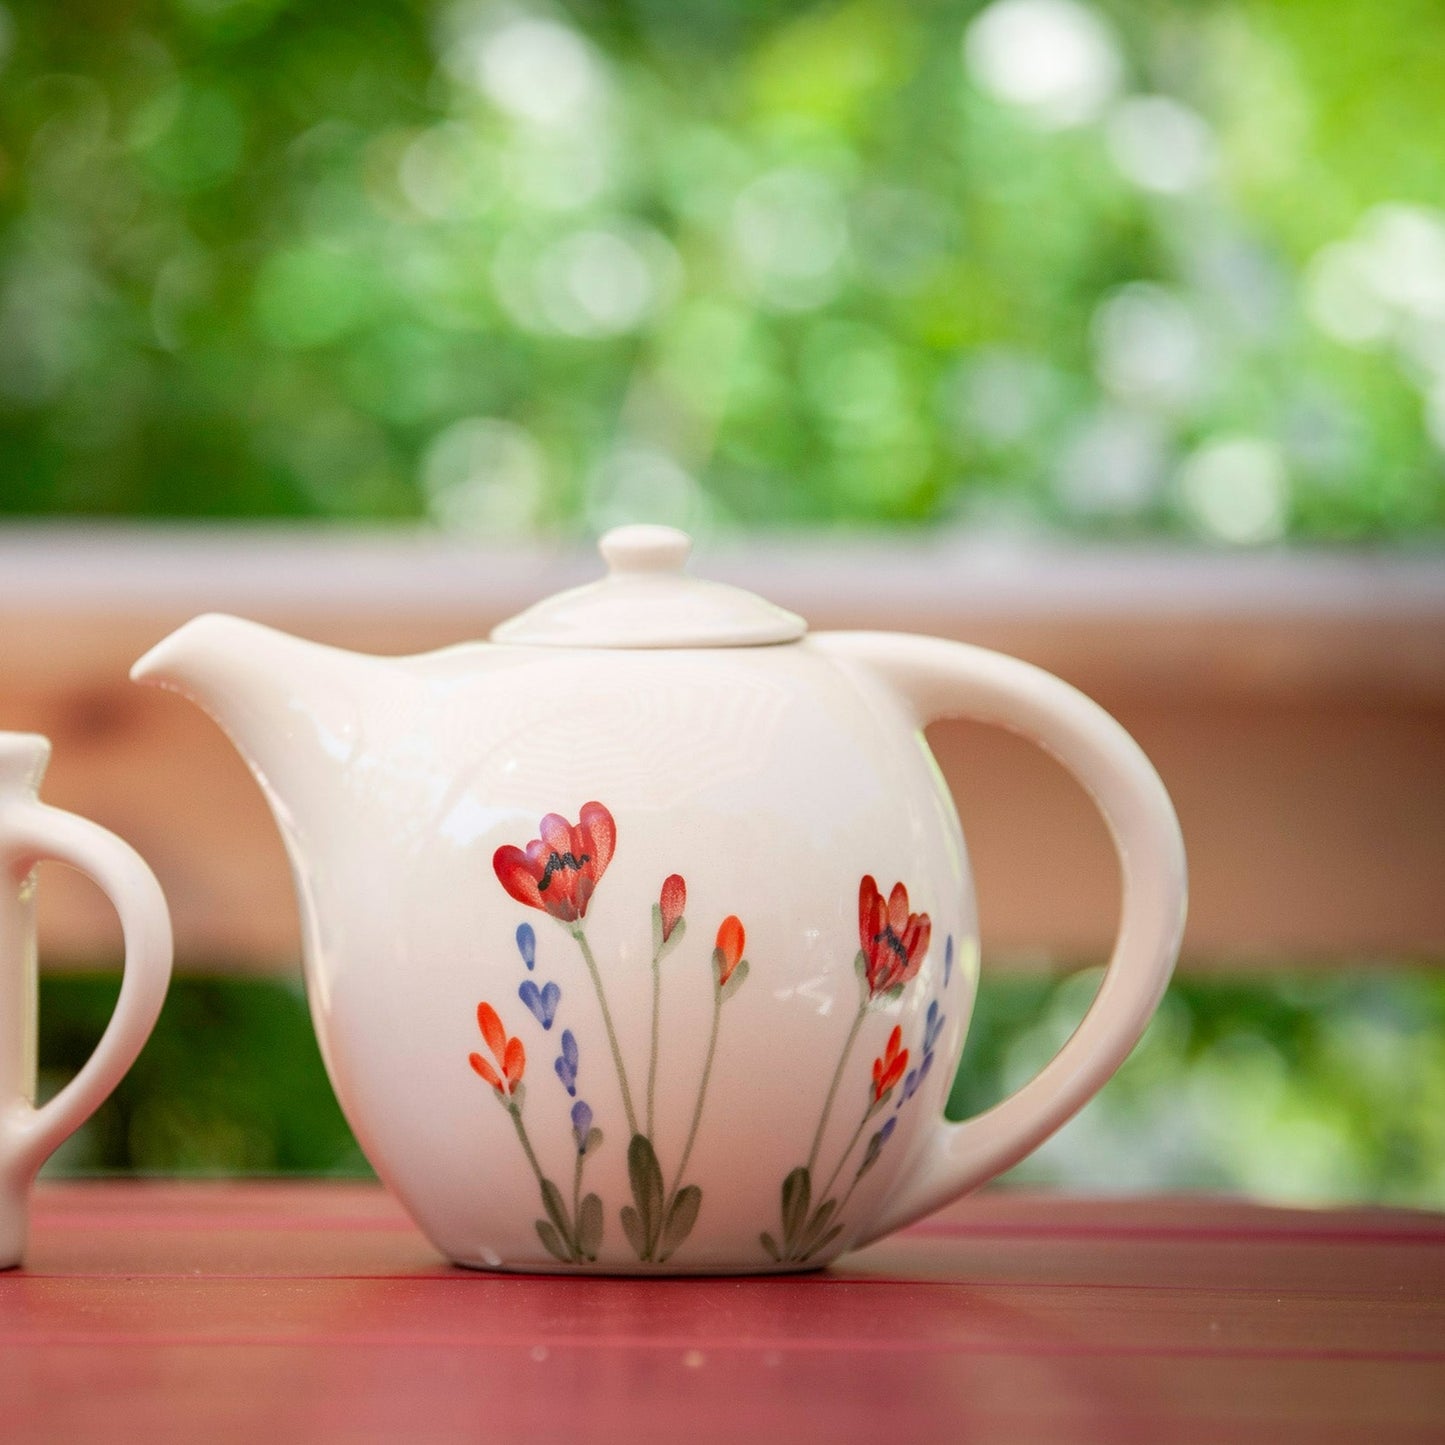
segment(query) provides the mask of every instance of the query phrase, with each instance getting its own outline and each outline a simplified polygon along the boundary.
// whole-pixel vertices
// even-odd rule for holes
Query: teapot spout
[[[292,794],[292,781],[313,778],[329,764],[344,763],[356,740],[357,718],[351,675],[369,661],[355,654],[303,640],[254,622],[219,614],[197,616],[157,644],[132,667],[131,680],[176,691],[198,705],[221,726],[276,803]]]

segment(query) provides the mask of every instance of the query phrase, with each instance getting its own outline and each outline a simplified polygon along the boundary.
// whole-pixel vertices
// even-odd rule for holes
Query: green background
[[[26,515],[421,519],[490,536],[585,530],[641,515],[706,527],[903,523],[1192,536],[1210,542],[1394,539],[1440,532],[1445,498],[1445,9],[1430,0],[1238,0],[1234,3],[898,0],[806,5],[737,0],[585,0],[545,6],[256,0],[5,0],[0,58],[0,510]],[[1018,103],[1017,60],[986,61],[1001,11],[1030,55],[1066,53],[1089,102]]]

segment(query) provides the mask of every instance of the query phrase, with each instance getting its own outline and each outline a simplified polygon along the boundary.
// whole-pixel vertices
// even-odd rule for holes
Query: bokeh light
[[[1051,128],[1073,127],[1097,119],[1122,82],[1122,59],[1111,31],[1098,10],[1074,0],[996,0],[968,26],[965,47],[970,72],[981,87],[1004,102],[1017,107],[1038,124]]]

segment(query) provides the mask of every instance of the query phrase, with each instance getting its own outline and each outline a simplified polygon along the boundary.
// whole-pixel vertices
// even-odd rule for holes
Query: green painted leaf
[[[520,1112],[525,1099],[526,1091],[525,1082],[519,1080],[513,1087],[511,1098],[511,1106]]]
[[[870,1139],[863,1159],[858,1169],[855,1177],[860,1179],[873,1167],[880,1155],[883,1141],[883,1132],[880,1128]]]
[[[738,964],[721,991],[721,998],[724,1002],[729,999],[736,993],[748,976],[749,966],[747,959],[742,959]]]
[[[689,1185],[679,1191],[668,1211],[661,1238],[659,1261],[665,1261],[683,1243],[691,1232],[698,1218],[702,1197],[702,1190],[697,1185]]]
[[[590,1193],[582,1199],[579,1209],[577,1241],[579,1252],[586,1262],[595,1262],[602,1242],[604,1227],[604,1214],[602,1202],[597,1194]]]
[[[675,949],[681,943],[686,931],[686,917],[679,916],[675,922],[671,934],[664,940],[662,933],[662,922],[660,904],[654,904],[652,909],[653,919],[653,955],[659,962]]]
[[[558,1233],[565,1239],[569,1239],[572,1234],[571,1224],[561,1192],[551,1180],[544,1178],[541,1182],[542,1199],[548,1215]]]
[[[537,1219],[534,1224],[544,1246],[551,1255],[565,1264],[573,1262],[573,1257],[565,1247],[555,1228],[547,1220]]]
[[[760,1234],[760,1242],[767,1255],[775,1262],[781,1262],[781,1255],[780,1250],[770,1234],[765,1231]]]
[[[813,1256],[826,1250],[837,1238],[842,1232],[844,1225],[840,1224],[835,1226],[820,1240],[810,1249],[803,1259],[809,1259]]]
[[[805,1257],[814,1247],[836,1212],[838,1201],[834,1199],[829,1199],[819,1207],[808,1224],[800,1244],[801,1250]]]
[[[591,1155],[603,1143],[603,1133],[599,1128],[593,1127],[588,1133],[583,1151],[584,1155]]]
[[[784,1243],[790,1250],[793,1243],[798,1237],[808,1216],[811,1199],[811,1175],[807,1166],[800,1166],[788,1174],[782,1185],[782,1216]]]
[[[646,1244],[646,1251],[642,1258],[651,1258],[660,1235],[663,1223],[664,1183],[660,1167],[650,1140],[644,1134],[635,1134],[630,1141],[628,1152],[629,1179],[634,1200]]]
[[[631,1206],[624,1206],[620,1212],[620,1217],[626,1239],[639,1259],[647,1259],[646,1240],[638,1212]]]

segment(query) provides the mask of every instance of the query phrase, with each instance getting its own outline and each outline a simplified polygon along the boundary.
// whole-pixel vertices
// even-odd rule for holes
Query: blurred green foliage
[[[1105,1193],[1165,1189],[1225,1190],[1280,1203],[1321,1204],[1376,1202],[1438,1209],[1445,1205],[1445,979],[1437,970],[1391,967],[1365,959],[1343,974],[1270,968],[1250,977],[1193,973],[1174,980],[1141,1043],[1092,1104],[1009,1175],[1013,1183],[1046,1183]],[[991,1104],[1032,1077],[1071,1034],[1097,990],[1099,969],[1064,978],[1005,976],[984,980],[949,1112],[959,1118]]]
[[[707,526],[906,522],[1186,535],[1231,544],[1438,534],[1445,511],[1445,13],[1434,0],[868,0],[806,5],[747,0],[496,0],[0,0],[0,513],[416,518],[492,536],[601,526],[626,516]]]
[[[1140,1046],[1095,1101],[1008,1177],[1099,1192],[1210,1188],[1292,1203],[1382,1202],[1445,1207],[1445,979],[1438,972],[1375,968],[1346,976],[1288,973],[1241,979],[1196,975],[1176,981]],[[152,1041],[112,1098],[50,1165],[51,1174],[136,1170],[169,1173],[367,1173],[328,1087],[299,985],[285,981],[204,979],[177,978]],[[1066,978],[986,974],[948,1112],[958,1118],[985,1108],[1034,1074],[1076,1025],[1098,984],[1097,970]],[[42,983],[40,1056],[46,1092],[60,1086],[86,1059],[115,999],[114,979],[51,976]]]
[[[61,1147],[48,1169],[59,1174],[123,1171],[189,1174],[355,1174],[368,1172],[327,1082],[301,986],[295,981],[178,977],[172,982],[160,1021],[135,1065],[90,1122]],[[114,1007],[119,975],[42,976],[39,1031],[40,1092],[47,1097],[73,1076],[89,1056]]]

